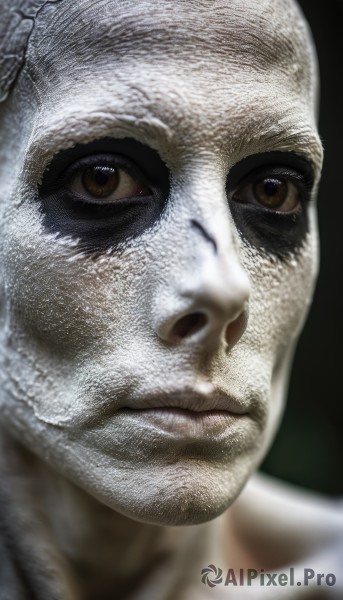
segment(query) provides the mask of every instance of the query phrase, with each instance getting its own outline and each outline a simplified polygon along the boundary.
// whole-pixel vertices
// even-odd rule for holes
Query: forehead
[[[252,46],[264,63],[270,63],[271,56],[286,54],[288,59],[291,53],[298,54],[298,49],[303,52],[307,42],[306,27],[299,9],[293,0],[247,0],[243,3],[237,0],[176,0],[172,3],[168,0],[142,0],[135,2],[124,0],[78,0],[72,3],[61,0],[59,2],[45,3],[37,15],[35,25],[40,41],[44,45],[48,44],[50,52],[57,47],[67,52],[78,50],[82,39],[82,45],[113,54],[118,58],[128,52],[135,53],[135,44],[139,51],[145,51],[152,55],[161,50],[173,54],[177,53],[176,41],[182,45],[183,50],[188,48],[194,54],[210,51],[222,55],[234,48],[249,56]],[[279,48],[272,48],[276,41]]]
[[[243,136],[253,138],[264,131],[269,140],[267,148],[262,147],[255,150],[282,149],[273,145],[273,139],[282,137],[282,131],[287,130],[290,147],[284,149],[293,149],[293,138],[300,135],[302,147],[311,147],[310,138],[315,128],[313,120],[316,91],[316,71],[312,44],[307,27],[297,6],[292,0],[248,0],[244,2],[224,0],[166,0],[131,2],[124,0],[79,0],[73,3],[63,1],[46,4],[38,14],[30,40],[26,67],[33,75],[41,105],[41,116],[35,136],[41,149],[43,132],[50,130],[54,144],[61,129],[65,146],[69,146],[68,133],[72,140],[85,142],[85,129],[90,128],[89,139],[112,134],[111,124],[115,115],[126,119],[122,135],[116,124],[112,135],[135,137],[146,143],[150,141],[143,130],[148,120],[150,133],[155,122],[160,133],[167,136],[169,130],[194,147],[200,143],[200,138],[204,133],[228,147],[226,132],[237,149]],[[131,130],[124,129],[131,118]],[[153,139],[151,145],[157,147]],[[138,122],[140,131],[135,126]]]
[[[129,62],[143,57],[151,62],[176,61],[192,67],[200,61],[205,68],[207,61],[217,60],[224,67],[227,61],[241,70],[252,68],[256,71],[279,69],[298,74],[298,81],[303,80],[304,72],[309,70],[312,57],[307,28],[296,4],[291,0],[247,0],[243,3],[237,0],[177,0],[173,2],[162,0],[133,2],[124,0],[78,0],[72,3],[63,1],[55,3],[46,3],[37,15],[33,37],[34,59],[45,66],[44,73],[54,72],[58,65],[63,73],[66,60],[72,73],[90,61],[94,63],[109,62],[113,64],[123,61]]]

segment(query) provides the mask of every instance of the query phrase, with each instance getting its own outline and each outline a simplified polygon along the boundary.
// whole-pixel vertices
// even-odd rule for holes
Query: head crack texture
[[[1,8],[0,31],[0,102],[5,101],[9,94],[24,64],[27,49],[30,36],[33,30],[38,13],[43,9],[46,4],[61,1],[59,0],[3,0]]]

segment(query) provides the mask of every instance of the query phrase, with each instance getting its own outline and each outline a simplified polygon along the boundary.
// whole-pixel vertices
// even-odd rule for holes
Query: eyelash
[[[149,183],[141,171],[134,167],[131,160],[119,155],[100,154],[84,157],[76,161],[66,168],[51,182],[56,192],[56,187],[58,187],[66,189],[75,177],[79,176],[89,168],[100,165],[109,167],[125,173],[133,179],[142,183],[143,186],[149,187]],[[234,196],[240,191],[249,186],[254,186],[259,181],[270,179],[278,180],[281,182],[289,183],[296,187],[303,201],[309,198],[312,187],[312,182],[302,174],[292,169],[286,167],[271,165],[270,167],[265,166],[261,169],[252,171],[237,184],[233,186],[229,184],[228,197],[230,200],[234,200]],[[264,206],[263,210],[274,210]]]
[[[39,190],[43,194],[55,192],[65,181],[65,176],[81,166],[94,165],[99,161],[99,157],[106,157],[108,164],[124,169],[131,177],[136,177],[145,185],[149,186],[152,191],[158,192],[159,188],[163,189],[164,194],[169,191],[170,174],[165,164],[155,150],[131,138],[116,139],[105,137],[85,145],[78,144],[72,148],[62,151],[55,156],[43,175]],[[310,160],[293,151],[279,151],[275,150],[249,155],[239,161],[230,168],[227,179],[227,189],[228,197],[237,187],[249,182],[258,177],[274,175],[286,178],[290,177],[294,183],[304,187],[304,192],[311,191],[314,178],[313,166]]]
[[[65,151],[56,157],[46,171],[39,187],[38,194],[44,225],[49,232],[77,237],[80,247],[89,253],[107,250],[138,236],[146,230],[153,227],[163,216],[170,197],[171,181],[170,172],[156,151],[131,139],[117,140],[106,138],[84,146],[79,146]],[[230,168],[226,183],[227,198],[235,225],[243,240],[264,252],[278,256],[282,260],[301,247],[308,228],[307,202],[311,196],[313,172],[310,162],[291,152],[271,152],[248,156]],[[251,196],[243,198],[244,202],[237,201],[234,194],[250,192],[257,183],[265,178],[276,179],[294,185],[300,203],[289,212],[263,206],[256,201],[250,202]],[[83,186],[79,187],[80,178],[87,168],[100,164],[120,170],[144,187],[144,194],[134,195],[139,186],[129,184],[130,195],[121,194],[127,187],[115,188],[114,195],[93,195],[93,187],[86,186],[86,195]],[[73,190],[70,185],[74,177],[79,178]]]
[[[263,211],[276,212],[281,215],[299,212],[303,206],[310,198],[313,185],[312,178],[290,167],[279,165],[265,166],[261,169],[254,170],[240,180],[238,184],[233,184],[229,185],[228,194],[229,201],[234,202],[239,202],[242,204],[250,204]],[[287,193],[293,188],[298,194],[298,201],[292,210],[282,210],[282,206],[274,208],[266,206],[256,198],[252,198],[251,202],[239,198],[239,194],[245,191],[245,196],[249,195],[254,196],[254,191],[259,183],[269,181],[267,180],[281,183],[287,185]]]
[[[80,159],[75,162],[65,170],[62,173],[57,179],[58,186],[66,189],[77,176],[82,177],[83,173],[88,169],[99,166],[112,168],[119,172],[124,173],[133,179],[133,180],[141,182],[144,186],[149,187],[149,184],[142,172],[137,169],[129,159],[119,155],[99,154],[100,155],[88,156]]]

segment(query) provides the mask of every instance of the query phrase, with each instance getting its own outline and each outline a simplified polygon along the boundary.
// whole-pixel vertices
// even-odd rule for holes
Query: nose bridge
[[[192,203],[189,194],[178,194],[182,205],[178,214],[182,213],[182,224],[180,220],[174,247],[174,272],[169,274],[167,289],[163,292],[164,300],[162,314],[157,329],[159,337],[172,344],[196,343],[208,348],[218,346],[224,341],[232,346],[241,336],[247,323],[247,307],[250,290],[250,283],[247,274],[240,263],[233,232],[233,226],[226,203],[225,190],[217,183],[210,189],[208,183],[199,190],[199,184],[191,193]]]
[[[236,293],[237,297],[246,296],[249,285],[248,277],[241,264],[238,253],[238,245],[236,230],[229,210],[225,187],[225,173],[223,167],[217,165],[216,157],[207,157],[205,165],[201,159],[193,165],[194,174],[179,193],[179,198],[182,202],[184,223],[182,229],[187,232],[179,242],[178,250],[184,259],[185,242],[187,238],[190,251],[191,261],[189,265],[191,271],[184,279],[184,295],[189,287],[198,295],[208,298],[208,303],[213,296],[217,299],[218,310],[223,304],[227,306],[227,298],[234,299]]]
[[[241,310],[249,295],[249,283],[247,275],[240,264],[236,249],[232,241],[222,243],[214,233],[209,234],[203,225],[202,230],[208,234],[203,236],[204,240],[197,242],[198,249],[193,272],[184,278],[180,291],[182,296],[191,300],[194,308],[197,306],[213,313],[213,319],[220,319],[229,313],[234,318]],[[198,224],[195,219],[190,225]],[[202,245],[208,248],[198,248]]]
[[[192,241],[192,259],[189,272],[185,271],[179,291],[183,297],[192,298],[194,303],[205,303],[210,308],[213,304],[218,314],[227,309],[228,301],[241,305],[245,300],[246,290],[249,286],[247,276],[240,263],[236,248],[232,238],[232,234],[229,228],[225,236],[218,236],[213,229],[209,229],[208,224],[202,224],[199,219],[190,219],[189,224],[190,232],[189,236]]]
[[[192,158],[186,157],[184,166],[172,180],[171,191],[172,217],[180,232],[180,249],[185,247],[189,241],[192,249],[203,252],[212,245],[212,249],[218,253],[227,251],[233,245],[233,224],[230,217],[225,187],[227,171],[220,161],[215,151],[205,153],[199,149]],[[186,226],[188,234],[186,239],[184,234]],[[210,243],[209,247],[204,244],[206,240]]]

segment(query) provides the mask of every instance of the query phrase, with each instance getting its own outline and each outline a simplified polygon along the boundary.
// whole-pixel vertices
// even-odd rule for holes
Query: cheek
[[[127,324],[130,320],[131,296],[138,273],[135,264],[140,260],[132,261],[126,256],[107,256],[97,261],[89,257],[84,257],[69,241],[57,240],[43,233],[27,208],[19,214],[16,222],[8,228],[5,244],[5,267],[4,272],[7,300],[7,309],[11,323],[12,330],[25,337],[33,344],[40,346],[47,352],[57,356],[62,355],[71,360],[79,354],[101,346],[105,346],[110,337],[121,331],[125,334]]]
[[[269,258],[263,258],[252,251],[243,258],[252,282],[252,293],[250,305],[249,326],[246,333],[246,337],[257,350],[265,356],[272,369],[276,369],[291,345],[295,342],[301,330],[311,302],[318,268],[318,245],[316,233],[312,233],[307,239],[301,250],[295,255],[290,257],[285,261]]]
[[[79,408],[78,383],[80,376],[84,376],[84,364],[90,369],[89,376],[99,362],[108,356],[112,357],[131,340],[136,321],[141,322],[133,308],[136,296],[135,285],[142,262],[135,252],[135,260],[131,259],[129,253],[116,257],[105,256],[103,262],[80,256],[71,249],[71,245],[42,234],[37,216],[27,207],[19,211],[14,222],[8,225],[4,239],[4,252],[3,275],[5,290],[5,305],[1,368],[8,401],[16,400],[17,406],[31,406],[39,419],[52,423],[66,422]]]
[[[257,250],[241,246],[241,261],[249,275],[252,289],[249,307],[249,318],[247,330],[228,363],[225,379],[230,382],[231,389],[236,389],[246,397],[257,397],[256,404],[257,413],[262,415],[263,428],[262,443],[259,454],[261,460],[277,432],[284,408],[289,374],[296,342],[310,306],[318,269],[318,238],[314,222],[312,229],[300,251],[285,261],[261,255]]]

